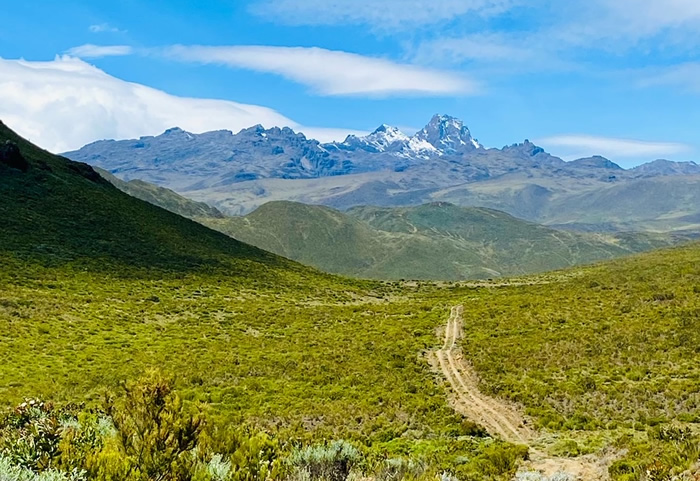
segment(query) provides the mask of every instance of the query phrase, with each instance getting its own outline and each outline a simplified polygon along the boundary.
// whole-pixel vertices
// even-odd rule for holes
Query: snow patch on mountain
[[[472,136],[469,130],[460,119],[444,115],[435,115],[428,124],[414,135],[410,137],[405,134],[395,127],[383,124],[370,134],[363,137],[351,135],[342,143],[334,145],[339,149],[352,151],[361,150],[374,153],[392,153],[398,157],[424,159],[448,155],[469,153],[484,148]]]

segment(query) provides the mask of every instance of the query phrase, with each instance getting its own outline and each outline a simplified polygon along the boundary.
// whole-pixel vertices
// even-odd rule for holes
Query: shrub
[[[397,458],[391,458],[384,461],[381,465],[375,477],[376,481],[403,481],[418,480],[426,471],[427,467],[423,462],[411,459]]]
[[[78,471],[74,471],[69,473],[65,473],[52,469],[47,470],[41,473],[36,473],[30,469],[13,463],[9,458],[0,454],[0,481],[83,481],[86,479],[84,473]]]
[[[97,460],[97,470],[100,475],[107,478],[122,476],[128,479],[160,480],[164,481],[189,480],[196,467],[199,437],[204,424],[201,415],[192,415],[184,409],[181,398],[174,392],[172,381],[152,372],[144,380],[124,386],[124,395],[118,399],[108,396],[105,402],[105,410],[112,420],[116,431],[116,443]]]
[[[582,451],[580,447],[576,441],[569,439],[559,441],[554,445],[552,449],[552,453],[556,456],[567,457],[575,457],[581,455]]]
[[[306,472],[310,480],[345,481],[348,477],[352,469],[361,459],[361,454],[354,446],[345,441],[340,440],[320,445],[310,446],[295,450],[289,458],[289,462],[296,472]]]
[[[210,434],[209,449],[217,453],[227,453],[225,458],[218,454],[214,455],[208,465],[210,474],[214,471],[221,473],[228,467],[227,481],[264,481],[268,479],[279,479],[284,473],[283,467],[282,447],[277,439],[265,433],[260,432],[256,433],[247,428],[231,427],[222,434],[216,431]]]

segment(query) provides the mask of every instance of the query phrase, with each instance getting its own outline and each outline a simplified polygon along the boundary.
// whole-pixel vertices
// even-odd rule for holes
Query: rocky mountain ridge
[[[458,205],[493,208],[536,222],[558,224],[625,224],[662,219],[661,229],[688,226],[687,222],[672,220],[693,218],[700,208],[700,166],[695,163],[658,160],[633,169],[624,169],[610,160],[599,156],[567,162],[551,154],[528,140],[500,148],[486,148],[477,141],[461,120],[445,115],[435,115],[423,129],[410,136],[389,125],[382,125],[367,136],[347,136],[344,141],[323,144],[289,128],[253,126],[236,134],[225,130],[194,134],[173,127],[161,135],[121,141],[107,140],[92,143],[65,156],[104,169],[125,181],[138,179],[171,189],[190,198],[210,204],[227,214],[245,214],[270,201],[285,200],[325,205],[340,209],[361,205],[403,206],[445,201]]]

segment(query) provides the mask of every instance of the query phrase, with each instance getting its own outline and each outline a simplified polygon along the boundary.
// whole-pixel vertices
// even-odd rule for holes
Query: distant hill
[[[410,136],[389,125],[383,125],[367,136],[348,136],[345,141],[322,144],[288,128],[264,128],[258,125],[238,132],[220,131],[195,134],[174,128],[158,136],[118,141],[97,141],[66,156],[102,168],[124,180],[142,180],[169,188],[186,197],[207,203],[229,215],[243,215],[268,202],[282,200],[324,205],[342,210],[363,205],[398,207],[445,201],[460,206],[493,208],[540,224],[597,225],[601,228],[683,230],[696,228],[682,219],[700,213],[700,204],[696,192],[700,192],[700,168],[696,163],[659,160],[628,170],[599,155],[566,163],[528,140],[501,148],[487,148],[478,142],[461,120],[445,115],[435,115],[423,129]],[[647,195],[644,189],[649,186],[655,194]],[[600,205],[590,199],[601,198]]]
[[[129,194],[195,220],[244,242],[328,272],[360,277],[383,279],[426,279],[449,280],[484,278],[534,273],[607,259],[667,246],[686,240],[688,236],[631,232],[621,233],[612,229],[597,231],[591,226],[575,226],[574,230],[589,231],[585,233],[559,231],[518,219],[497,210],[474,208],[463,208],[447,203],[439,203],[407,208],[356,207],[344,213],[328,207],[281,201],[266,204],[244,217],[228,217],[202,203],[192,201],[167,189],[140,181],[122,182],[98,168],[99,173]]]
[[[680,239],[665,235],[633,233],[623,234],[584,234],[560,231],[517,219],[505,213],[488,209],[464,208],[445,203],[438,203],[406,208],[359,207],[344,213],[327,207],[280,201],[266,204],[244,217],[210,219],[198,218],[200,222],[242,241],[329,272],[378,279],[422,279],[445,280],[474,279],[518,275],[557,269],[671,245]]]
[[[158,206],[182,216],[191,218],[201,216],[218,218],[224,216],[219,210],[203,202],[197,202],[184,197],[169,189],[161,187],[139,180],[124,181],[111,174],[103,169],[95,167],[95,171],[106,180],[122,191],[132,196]]]

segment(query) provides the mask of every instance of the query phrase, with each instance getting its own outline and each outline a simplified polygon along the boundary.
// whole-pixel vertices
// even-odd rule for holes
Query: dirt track
[[[460,351],[457,346],[457,341],[462,331],[462,306],[453,307],[446,327],[444,343],[441,349],[435,352],[440,369],[450,383],[455,394],[455,402],[457,409],[474,421],[478,422],[490,433],[510,442],[527,445],[533,434],[525,425],[524,420],[517,411],[500,401],[485,395],[479,391],[476,376],[463,359]]]
[[[530,446],[531,460],[523,467],[527,470],[538,471],[548,476],[561,472],[569,473],[571,479],[590,481],[604,480],[608,478],[605,463],[593,456],[577,458],[561,458],[550,456],[543,452],[532,447],[539,439],[539,433],[528,427],[527,422],[517,409],[504,401],[485,395],[479,390],[477,376],[462,354],[457,342],[463,331],[463,306],[452,307],[444,335],[444,343],[440,349],[432,352],[431,361],[435,368],[440,370],[451,386],[454,394],[453,403],[455,409],[483,427],[493,436],[515,444],[524,444]]]

